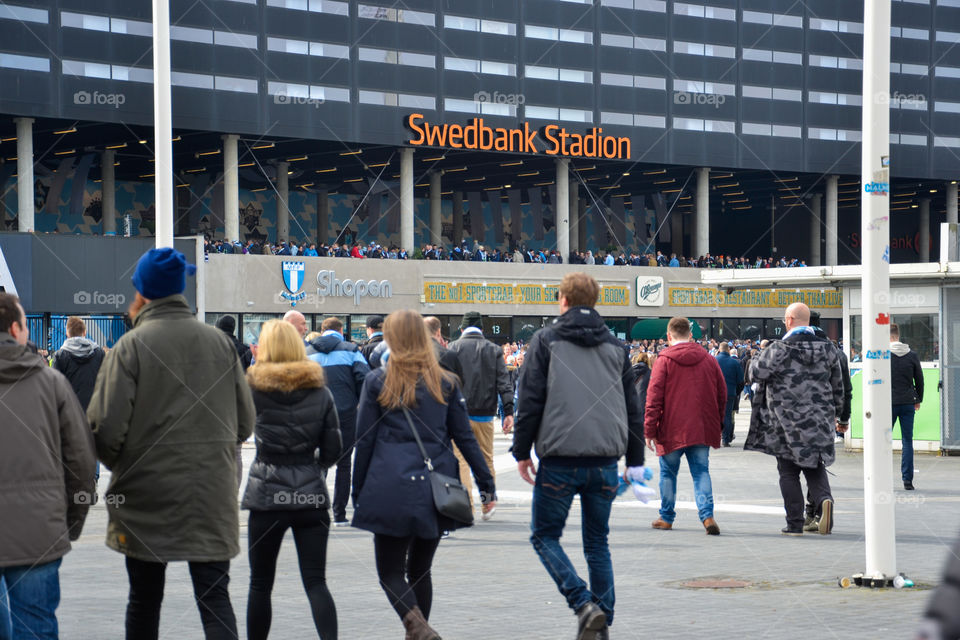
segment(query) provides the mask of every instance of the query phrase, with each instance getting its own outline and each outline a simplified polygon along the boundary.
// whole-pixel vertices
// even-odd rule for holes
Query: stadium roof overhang
[[[290,138],[241,136],[239,143],[239,186],[252,190],[272,190],[279,162],[287,162],[290,189],[336,193],[364,193],[379,179],[389,187],[400,179],[400,147]],[[555,182],[555,156],[489,151],[471,151],[418,147],[414,157],[415,197],[429,197],[429,172],[442,170],[441,185],[443,196],[459,191],[547,188]],[[33,125],[35,161],[53,172],[65,161],[109,149],[115,150],[116,180],[150,181],[154,179],[152,128],[126,124],[37,118]],[[611,197],[631,198],[638,195],[663,194],[665,205],[686,213],[695,209],[696,167],[645,163],[640,149],[633,150],[633,160],[617,160],[574,158],[570,163],[583,200],[608,203]],[[710,175],[711,211],[728,213],[787,210],[794,207],[810,207],[814,195],[825,191],[825,175],[760,169],[728,169],[713,167]],[[175,130],[173,148],[177,186],[187,186],[196,174],[210,174],[212,182],[223,169],[222,132]],[[893,179],[891,186],[891,211],[918,209],[922,198],[931,198],[931,215],[945,211],[946,200],[943,180]],[[846,209],[859,210],[862,191],[859,176],[839,176],[838,207],[842,216]],[[16,162],[16,126],[12,116],[0,117],[0,163]],[[99,162],[95,162],[89,175],[92,180],[100,179]]]
[[[849,285],[859,286],[862,274],[862,265],[840,265],[834,266],[737,270],[733,269],[706,269],[701,271],[701,282],[706,286],[713,287],[726,291],[766,287],[778,288],[791,287],[829,287],[836,288]],[[939,281],[960,279],[960,262],[939,262],[935,263],[890,264],[890,280],[914,280]]]

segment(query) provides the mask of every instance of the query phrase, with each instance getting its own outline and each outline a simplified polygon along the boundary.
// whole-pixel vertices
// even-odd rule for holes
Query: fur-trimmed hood
[[[279,392],[288,393],[302,389],[321,388],[325,387],[325,377],[322,367],[315,362],[308,360],[280,363],[256,363],[249,368],[246,374],[249,385],[255,390],[262,392]]]

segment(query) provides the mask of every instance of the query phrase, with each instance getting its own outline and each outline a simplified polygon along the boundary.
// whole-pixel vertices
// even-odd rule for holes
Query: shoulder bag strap
[[[413,434],[422,455],[425,463],[429,471],[433,471],[432,462],[425,449],[417,430],[414,425],[408,409],[404,406],[402,410]]]

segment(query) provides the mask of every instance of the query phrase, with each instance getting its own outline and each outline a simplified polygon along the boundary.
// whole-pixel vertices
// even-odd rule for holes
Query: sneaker
[[[705,528],[707,534],[716,536],[720,534],[720,530],[714,518],[711,517],[704,520],[702,523]]]
[[[605,626],[597,635],[597,640],[609,640],[609,626]]]
[[[903,485],[905,490],[914,490],[914,487],[911,481],[904,481]]]
[[[730,442],[723,442],[722,445],[724,447],[729,447],[731,446]]]
[[[343,519],[335,519],[333,525],[336,527],[345,527],[349,526],[349,522],[345,518]]]
[[[833,524],[833,500],[828,498],[821,503],[821,513],[818,525],[818,530],[821,535],[827,535],[831,533]]]
[[[575,611],[578,618],[578,631],[577,640],[597,640],[599,632],[606,628],[606,615],[594,602],[588,602]]]
[[[807,516],[804,523],[802,531],[806,532],[819,532],[819,519],[811,516]]]
[[[803,535],[803,529],[793,529],[786,527],[781,530],[782,535],[795,537],[799,537]]]
[[[660,517],[651,524],[654,529],[667,530],[672,529],[672,523],[665,522]]]
[[[836,435],[838,436],[835,436],[835,444],[839,444],[844,442],[844,437],[840,435]]]
[[[481,516],[483,521],[487,521],[491,519],[496,511],[496,505],[490,507],[484,506],[482,508],[482,514]]]

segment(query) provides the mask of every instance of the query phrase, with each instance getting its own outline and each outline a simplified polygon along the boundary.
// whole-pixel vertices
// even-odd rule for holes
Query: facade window
[[[444,100],[444,110],[447,111],[486,115],[496,115],[512,117],[516,117],[517,113],[517,109],[516,105],[503,104],[486,101],[482,102],[475,100],[471,100],[448,98]]]
[[[345,102],[350,102],[350,90],[346,88],[330,87],[279,82],[268,81],[267,94],[275,96],[274,103],[279,104],[289,103],[291,98],[298,100],[314,100],[320,102],[328,101]]]
[[[802,17],[782,14],[778,14],[766,12],[750,11],[744,10],[742,19],[744,23],[749,23],[776,26],[780,26],[796,28],[802,28]]]
[[[808,94],[808,101],[813,103],[852,106],[861,106],[862,102],[862,96],[851,94],[843,94],[824,92],[810,91]]]
[[[349,47],[345,45],[315,42],[310,42],[291,39],[267,37],[267,50],[272,51],[302,55],[309,55],[321,57],[331,57],[341,59],[349,59]]]
[[[666,41],[662,39],[647,37],[636,37],[628,35],[601,33],[601,45],[642,50],[666,52]]]
[[[381,106],[390,106],[429,110],[436,110],[436,102],[434,97],[390,92],[364,90],[360,90],[358,97],[359,103]]]
[[[857,131],[808,127],[808,137],[812,139],[834,141],[844,141],[855,142],[861,140],[861,132]]]
[[[171,85],[192,88],[208,89],[212,90],[214,87],[214,79],[213,75],[171,71]]]
[[[475,73],[481,73],[493,75],[512,76],[516,76],[516,65],[512,64],[499,62],[449,57],[444,57],[444,69],[451,71],[461,71]]]
[[[960,33],[955,32],[941,31],[937,30],[936,33],[936,41],[939,42],[960,43]]]
[[[256,79],[232,77],[228,76],[215,76],[214,81],[214,88],[217,90],[257,94],[259,91],[259,84]]]
[[[601,0],[600,5],[606,7],[633,9],[643,11],[650,11],[662,13],[666,13],[666,2],[663,0]]]
[[[213,44],[213,31],[209,29],[203,29],[191,27],[179,26],[174,25],[170,27],[170,39],[205,44]]]
[[[214,45],[229,46],[252,49],[258,49],[258,36],[255,34],[247,34],[216,30],[214,33]]]
[[[934,147],[960,148],[960,137],[954,137],[934,136]]]
[[[591,122],[593,119],[593,111],[565,108],[559,108],[559,120],[565,121],[586,122]]]
[[[960,103],[952,102],[938,101],[934,103],[934,110],[938,112],[955,113],[960,113]],[[891,100],[891,105],[892,107],[895,101]]]
[[[25,22],[32,22],[48,24],[48,12],[43,9],[38,9],[8,4],[0,4],[0,19],[7,19]]]
[[[660,116],[640,114],[634,114],[634,126],[639,127],[648,127],[662,129],[666,128],[666,119],[664,116]]]
[[[674,127],[679,129],[708,132],[735,133],[735,122],[729,121],[688,118],[679,118],[675,117],[673,120]]]
[[[897,73],[905,75],[911,75],[923,77],[927,76],[929,71],[928,67],[922,65],[902,63],[891,63],[891,73]]]
[[[593,83],[593,72],[581,70],[561,69],[531,65],[526,65],[525,70],[525,77],[529,79],[539,79],[570,82],[589,83]]]
[[[935,67],[935,75],[939,77],[960,78],[960,68],[940,66]]]
[[[151,68],[141,68],[73,60],[62,60],[62,74],[80,77],[88,77],[147,83],[153,83],[153,72]]]
[[[403,65],[430,68],[435,68],[435,56],[431,55],[392,50],[377,49],[365,47],[358,48],[358,60],[363,61]]]
[[[858,70],[862,69],[862,60],[852,58],[842,57],[826,56],[810,54],[808,58],[809,65],[818,67],[844,69],[854,69]]]
[[[349,16],[349,6],[347,2],[336,0],[266,0],[267,6],[296,10],[331,14],[336,15]]]
[[[0,66],[9,69],[22,69],[25,71],[50,71],[50,60],[47,58],[39,58],[35,56],[23,56],[12,53],[0,53]]]
[[[863,27],[862,23],[816,18],[810,18],[809,25],[811,29],[843,33],[852,33],[863,34]]]
[[[732,58],[736,58],[736,47],[703,43],[674,41],[674,53],[686,54],[713,57]]]
[[[450,15],[444,15],[444,28],[479,32],[498,35],[516,36],[516,25],[513,23]]]
[[[926,41],[930,39],[930,34],[928,30],[922,29],[907,28],[905,27],[891,27],[891,37],[900,37],[910,39],[922,40]]]
[[[61,15],[61,26],[122,34],[152,37],[152,24],[148,22],[114,18],[63,11]],[[0,17],[2,17],[2,8],[0,8]]]
[[[559,108],[555,107],[550,107],[530,105],[525,105],[525,114],[527,118],[547,120],[559,120]]]
[[[676,2],[673,6],[674,14],[697,17],[718,19],[732,21],[736,21],[736,11],[732,9],[727,9],[688,3]]]
[[[633,115],[628,113],[606,112],[601,112],[600,117],[601,124],[631,126],[633,125]]]
[[[736,96],[736,87],[732,84],[697,81],[674,79],[674,90],[692,93]]]
[[[928,143],[927,135],[905,134],[891,134],[890,144],[898,144],[927,147]]]
[[[358,17],[363,18],[413,24],[432,27],[436,27],[436,19],[433,13],[376,6],[364,4],[358,4]]]

